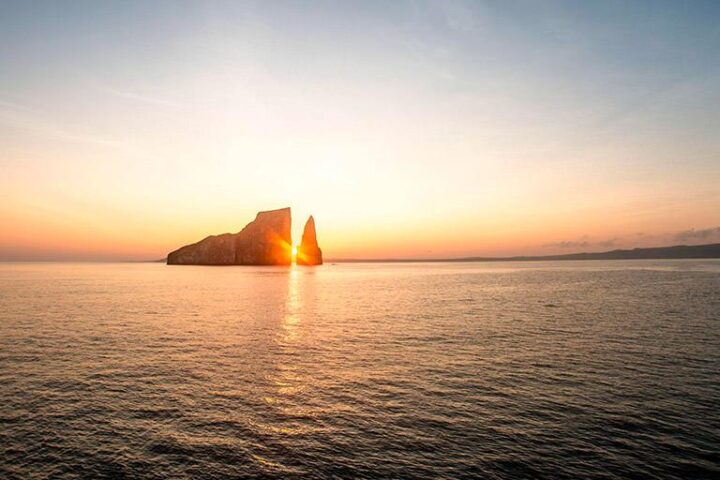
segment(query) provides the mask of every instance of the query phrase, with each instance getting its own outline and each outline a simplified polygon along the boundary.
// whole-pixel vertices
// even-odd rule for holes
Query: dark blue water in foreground
[[[170,267],[159,264],[0,264],[0,479],[89,478],[487,478],[507,479],[720,478],[720,261],[615,261],[479,264],[327,265],[320,268]]]

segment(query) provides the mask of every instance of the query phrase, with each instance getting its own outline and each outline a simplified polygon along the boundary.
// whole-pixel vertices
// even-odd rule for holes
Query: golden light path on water
[[[267,378],[273,385],[271,392],[275,395],[266,395],[263,400],[272,408],[276,408],[279,413],[289,417],[303,413],[304,407],[297,406],[293,399],[307,390],[308,384],[311,380],[309,373],[291,360],[297,353],[295,344],[301,334],[303,309],[306,292],[304,275],[298,270],[302,269],[293,262],[287,272],[287,293],[281,327],[277,333],[275,341],[282,352],[277,356],[276,371]],[[311,429],[306,426],[300,425],[289,426],[273,425],[266,425],[265,428],[275,434],[279,434],[291,437],[306,433]],[[284,470],[283,466],[255,454],[256,459],[270,468]],[[293,255],[297,254],[297,247],[293,246]],[[292,402],[294,406],[288,405],[288,401]]]

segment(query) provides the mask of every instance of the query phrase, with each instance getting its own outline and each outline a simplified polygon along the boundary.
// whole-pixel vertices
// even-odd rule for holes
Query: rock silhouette
[[[322,258],[322,252],[317,243],[315,224],[313,216],[310,216],[304,228],[301,243],[298,247],[297,252],[296,263],[299,265],[320,265],[323,263]]]
[[[239,232],[234,234],[229,233],[218,235],[210,236],[196,243],[182,247],[168,254],[167,265],[290,265],[292,252],[291,233],[291,212],[290,207],[276,210],[259,212],[254,220]]]

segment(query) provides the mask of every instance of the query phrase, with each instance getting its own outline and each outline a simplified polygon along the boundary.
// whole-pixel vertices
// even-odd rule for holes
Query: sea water
[[[720,478],[720,264],[719,260],[500,263],[327,264],[320,267],[208,267],[131,264],[0,264],[0,479],[89,478],[567,478]]]

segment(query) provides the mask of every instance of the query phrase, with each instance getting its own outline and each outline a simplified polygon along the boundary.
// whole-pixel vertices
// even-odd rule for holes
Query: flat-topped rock
[[[254,220],[239,232],[234,234],[228,233],[208,237],[196,243],[182,247],[168,254],[167,265],[290,265],[292,252],[291,233],[291,212],[290,207],[276,210],[259,212]]]

